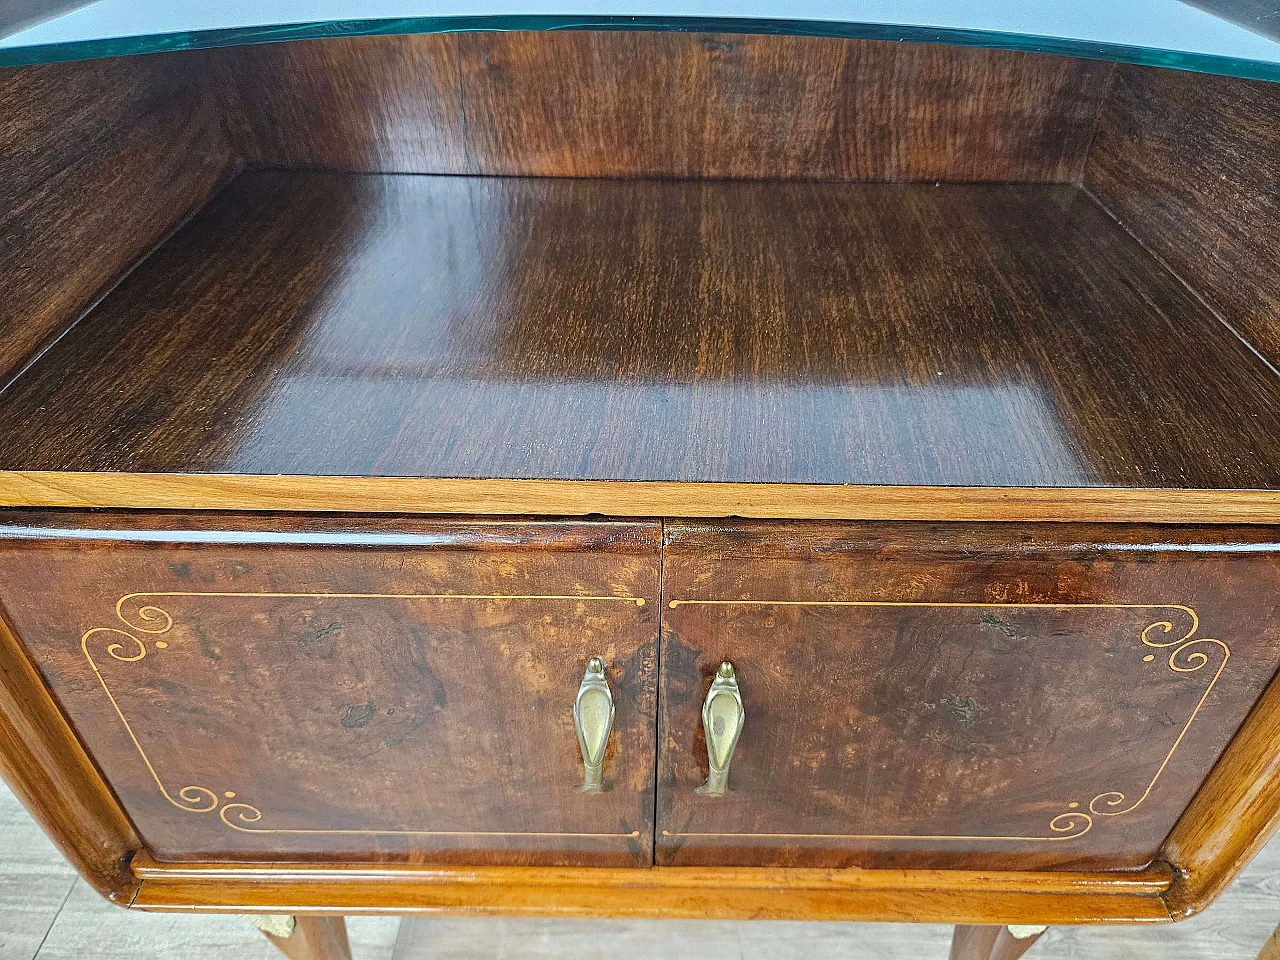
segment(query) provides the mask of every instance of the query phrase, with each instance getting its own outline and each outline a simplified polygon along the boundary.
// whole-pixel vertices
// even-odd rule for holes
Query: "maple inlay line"
[[[89,639],[104,635],[123,637],[137,648],[128,650],[120,641],[107,644],[106,651],[114,660],[127,663],[140,661],[148,655],[145,642],[132,631],[154,637],[168,633],[174,625],[173,617],[163,608],[148,604],[138,606],[135,621],[126,617],[123,608],[127,601],[161,597],[390,599],[413,600],[488,600],[621,601],[643,606],[645,599],[620,596],[406,594],[243,592],[174,592],[126,593],[115,604],[117,617],[129,630],[112,627],[92,627],[81,636],[81,648],[88,662],[162,796],[175,807],[189,813],[218,812],[219,819],[227,826],[240,832],[260,834],[470,837],[582,838],[587,839],[637,839],[640,831],[603,833],[546,831],[448,831],[393,829],[318,829],[254,827],[263,817],[262,811],[254,805],[236,800],[237,791],[217,792],[205,786],[191,784],[177,790],[177,800],[166,787],[139,740],[89,650]],[[156,648],[167,648],[166,641],[155,641]]]
[[[1173,648],[1168,657],[1168,668],[1177,673],[1197,672],[1210,662],[1209,655],[1202,650],[1189,649],[1204,644],[1220,648],[1223,653],[1222,661],[1177,737],[1138,799],[1126,806],[1126,794],[1115,789],[1096,794],[1082,810],[1078,801],[1067,803],[1068,809],[1049,820],[1048,829],[1055,835],[1039,836],[852,834],[676,832],[662,830],[662,836],[674,838],[815,839],[899,841],[925,840],[1054,842],[1079,838],[1093,829],[1094,816],[1112,817],[1130,813],[1147,799],[1198,715],[1226,666],[1231,654],[1227,644],[1212,638],[1194,638],[1200,624],[1194,608],[1180,604],[1135,604],[1089,603],[1055,604],[1019,603],[832,600],[826,601],[750,599],[719,599],[691,600],[672,599],[668,605],[672,609],[693,605],[712,606],[755,605],[778,606],[994,608],[1039,609],[1116,609],[1177,610],[1190,617],[1190,627],[1177,639],[1162,642],[1152,639],[1151,632],[1174,633],[1172,621],[1156,621],[1141,629],[1140,638],[1144,646],[1156,649]],[[1148,654],[1143,661],[1149,662],[1155,658]]]
[[[1130,813],[1148,798],[1200,711],[1230,658],[1230,649],[1219,639],[1193,637],[1199,628],[1199,618],[1193,608],[1179,604],[1041,604],[892,601],[671,600],[669,606],[755,604],[759,605],[1056,609],[1136,609],[1180,611],[1190,618],[1190,627],[1174,640],[1152,640],[1152,632],[1176,633],[1172,620],[1152,622],[1140,631],[1141,644],[1152,649],[1171,649],[1167,666],[1177,673],[1197,672],[1211,661],[1200,645],[1211,645],[1223,650],[1222,660],[1191,714],[1138,799],[1126,806],[1126,793],[1114,790],[1097,793],[1082,810],[1075,800],[1048,822],[1049,835],[1006,836],[1002,835],[711,833],[661,831],[665,837],[884,840],[982,841],[1001,842],[1054,842],[1079,838],[1093,829],[1095,816],[1110,817]],[[236,791],[218,793],[201,785],[189,785],[179,789],[175,800],[152,764],[88,649],[90,638],[111,634],[130,641],[137,650],[128,649],[119,641],[106,645],[108,655],[120,662],[138,662],[147,656],[146,643],[132,631],[155,637],[170,632],[175,621],[166,610],[151,604],[139,604],[134,621],[125,615],[125,602],[158,597],[233,597],[434,600],[539,600],[622,601],[643,605],[643,598],[609,596],[308,593],[192,592],[125,593],[114,605],[118,619],[128,628],[96,627],[83,633],[80,647],[162,795],[177,808],[192,813],[218,812],[220,820],[230,828],[247,833],[617,838],[634,839],[640,832],[604,833],[270,828],[252,826],[264,817],[260,808],[236,799]]]

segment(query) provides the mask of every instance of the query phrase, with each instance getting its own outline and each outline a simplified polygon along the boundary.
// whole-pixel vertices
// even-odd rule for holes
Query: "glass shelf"
[[[0,14],[0,66],[318,37],[490,30],[625,29],[795,34],[941,43],[1038,51],[1280,81],[1280,8],[1271,0],[1198,0],[1195,6],[1180,0],[797,0],[784,4],[747,0],[339,0],[226,0],[216,3],[187,0],[100,0],[79,4],[72,0],[20,0],[7,20]]]

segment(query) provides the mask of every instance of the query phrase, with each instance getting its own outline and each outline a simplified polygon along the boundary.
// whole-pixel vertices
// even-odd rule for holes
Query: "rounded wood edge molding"
[[[130,904],[140,884],[130,869],[130,856],[141,844],[102,777],[58,708],[39,673],[0,611],[0,768],[0,773],[26,808],[81,876],[104,898],[119,905]]]
[[[1173,878],[1166,865],[1125,873],[1050,873],[923,870],[826,870],[795,868],[679,868],[619,869],[601,868],[360,866],[207,864],[165,864],[139,853],[132,868],[143,883],[132,906],[157,911],[363,913],[591,917],[858,920],[915,920],[952,923],[1031,922],[1041,923],[1168,922],[1171,918],[1161,896]]]
[[[1280,677],[1272,681],[1218,761],[1165,842],[1160,856],[1175,866],[1172,885],[1164,896],[1176,920],[1197,914],[1215,900],[1280,827],[1280,709]]]
[[[1280,523],[1280,491],[1105,488],[1048,488],[834,485],[821,484],[582,480],[471,479],[0,471],[0,507],[401,512],[445,514],[658,516],[844,520],[1152,522],[1169,523]]]

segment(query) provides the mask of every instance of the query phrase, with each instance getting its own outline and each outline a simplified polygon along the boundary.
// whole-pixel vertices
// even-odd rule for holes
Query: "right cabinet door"
[[[990,524],[681,522],[665,526],[656,861],[664,865],[731,865],[1014,868],[1136,868],[1147,864],[1272,676],[1280,656],[1280,549],[1274,529]]]

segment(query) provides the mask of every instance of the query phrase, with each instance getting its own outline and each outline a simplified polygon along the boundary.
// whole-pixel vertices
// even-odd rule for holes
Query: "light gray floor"
[[[699,960],[945,960],[951,929],[941,925],[698,921],[543,921],[492,919],[411,919],[353,917],[348,920],[354,960],[518,960],[560,957],[624,960],[695,957]],[[0,782],[0,960],[281,960],[281,956],[243,918],[142,914],[106,904],[80,879]],[[1280,919],[1280,839],[1272,842],[1222,898],[1204,914],[1180,924],[1156,927],[1052,928],[1027,955],[1027,960],[1252,960]]]

